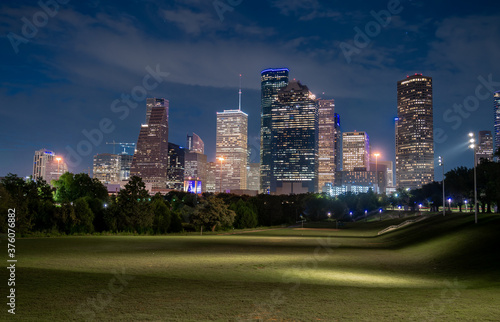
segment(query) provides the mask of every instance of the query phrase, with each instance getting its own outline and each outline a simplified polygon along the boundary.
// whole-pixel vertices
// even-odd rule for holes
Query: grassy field
[[[257,231],[231,235],[146,237],[138,236],[103,236],[18,239],[16,243],[18,261],[16,275],[16,316],[8,314],[6,304],[0,316],[1,320],[182,320],[197,321],[201,320],[348,321],[396,321],[400,320],[429,321],[498,321],[500,314],[500,216],[480,216],[478,225],[474,225],[472,215],[455,215],[444,217],[434,216],[399,230],[378,236],[377,231],[406,219],[394,219],[368,222],[348,223],[340,230],[325,228],[292,228]],[[8,279],[5,268],[2,274],[3,282]]]

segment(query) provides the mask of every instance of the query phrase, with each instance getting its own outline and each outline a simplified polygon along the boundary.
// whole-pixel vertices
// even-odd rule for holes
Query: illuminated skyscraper
[[[339,164],[340,150],[340,122],[338,114],[334,113],[335,107],[334,100],[318,100],[318,116],[319,114],[318,128],[318,191],[321,191],[324,185],[328,183],[334,184],[335,180],[335,172],[340,170]]]
[[[204,154],[204,143],[201,139],[197,134],[193,132],[193,135],[187,135],[187,149],[192,152]]]
[[[186,152],[184,148],[176,144],[169,142],[168,145],[168,162],[169,166],[167,170],[167,188],[169,189],[182,190],[184,186],[185,156]]]
[[[169,101],[164,99],[155,99],[154,105],[149,104],[151,99],[147,99],[147,113],[146,117],[147,123],[141,125],[141,127],[131,167],[130,176],[138,176],[142,178],[143,182],[147,183],[151,183],[153,188],[165,188],[167,180],[168,158],[168,119]]]
[[[207,157],[205,154],[193,152],[190,151],[185,153],[185,161],[184,180],[195,180],[201,182],[201,192],[207,192],[206,187],[207,165]]]
[[[493,161],[493,139],[491,131],[481,131],[479,132],[478,143],[476,153],[476,164],[480,164],[481,162],[485,160],[489,161]]]
[[[433,182],[434,178],[433,112],[432,78],[424,76],[421,74],[416,74],[397,82],[397,105],[398,117],[396,125],[396,184],[398,188],[419,188],[428,183]]]
[[[366,132],[346,132],[342,134],[343,140],[342,144],[343,166],[343,171],[370,171],[370,147],[369,138]]]
[[[495,141],[494,152],[498,151],[500,148],[500,91],[496,91],[494,94],[494,115],[495,119],[494,123]]]
[[[216,156],[217,167],[219,171],[217,171],[216,192],[222,191],[246,189],[247,182],[247,163],[248,131],[248,115],[240,110],[227,110],[217,113]],[[221,165],[221,158],[223,160]]]
[[[317,176],[318,172],[317,165],[318,111],[316,98],[309,90],[307,86],[303,85],[298,81],[293,80],[284,88],[278,92],[278,99],[272,103],[271,139],[272,153],[272,165],[271,192],[278,194],[283,194],[313,192],[317,192]]]
[[[261,192],[265,193],[269,192],[271,181],[272,159],[272,152],[273,148],[271,144],[271,111],[273,102],[278,98],[278,90],[288,85],[289,70],[286,68],[278,68],[276,69],[266,69],[261,72],[261,120],[260,165],[260,182]]]
[[[45,149],[40,149],[42,150],[35,151],[33,167],[33,180],[40,178],[44,179],[50,185],[52,180],[58,180],[61,175],[68,171],[68,168],[62,157],[58,156],[52,151]]]
[[[247,170],[247,190],[259,191],[260,187],[259,184],[260,180],[260,163],[248,163]]]

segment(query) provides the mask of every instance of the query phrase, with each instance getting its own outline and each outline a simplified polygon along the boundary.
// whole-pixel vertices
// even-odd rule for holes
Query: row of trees
[[[86,174],[65,173],[58,180],[53,182],[53,188],[43,180],[32,181],[9,174],[0,183],[0,227],[5,231],[7,222],[6,218],[9,208],[16,208],[16,228],[19,233],[47,232],[71,234],[75,233],[112,232],[132,232],[158,234],[184,231],[215,230],[235,228],[247,228],[295,223],[303,219],[316,221],[327,218],[328,214],[333,218],[341,219],[345,217],[363,215],[368,211],[372,211],[388,204],[386,196],[378,196],[372,192],[357,195],[350,193],[334,198],[319,194],[310,194],[283,196],[260,195],[253,197],[228,194],[204,194],[200,196],[180,191],[173,191],[164,196],[160,195],[150,196],[145,188],[145,185],[139,177],[132,177],[126,186],[114,196],[109,196],[106,187]]]
[[[497,212],[500,212],[500,163],[484,160],[476,167],[478,206],[480,211],[485,212],[491,212],[494,205],[497,205]],[[400,189],[389,197],[389,204],[395,207],[400,206],[414,210],[417,210],[419,204],[429,207],[434,211],[438,211],[438,208],[443,206],[443,197],[442,182],[433,182],[418,189],[409,191]],[[469,169],[465,167],[458,167],[453,169],[445,174],[445,200],[451,199],[452,203],[458,207],[461,213],[467,199],[469,205],[474,203],[474,169]]]

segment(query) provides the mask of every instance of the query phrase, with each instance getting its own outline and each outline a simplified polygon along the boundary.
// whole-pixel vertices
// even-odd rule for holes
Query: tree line
[[[150,196],[141,177],[132,177],[123,189],[116,194],[109,196],[106,187],[99,181],[84,173],[74,174],[67,172],[49,185],[42,179],[28,180],[13,174],[8,175],[0,181],[0,202],[1,230],[6,231],[8,208],[16,208],[16,227],[18,232],[25,235],[33,233],[76,234],[111,232],[127,232],[145,234],[162,234],[186,231],[209,231],[251,228],[259,226],[292,225],[302,220],[345,219],[358,216],[375,210],[387,204],[386,196],[378,196],[372,192],[357,195],[350,193],[334,198],[321,194],[310,194],[283,196],[261,195],[252,197],[221,193],[216,195],[209,193],[198,195],[180,191],[172,191],[165,195],[158,194]]]

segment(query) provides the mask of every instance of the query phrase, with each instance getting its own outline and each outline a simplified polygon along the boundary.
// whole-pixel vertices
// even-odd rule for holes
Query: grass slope
[[[500,216],[480,216],[478,225],[474,225],[472,215],[454,215],[445,217],[435,216],[401,229],[378,236],[377,232],[390,225],[397,224],[407,219],[396,219],[368,222],[349,223],[341,230],[290,228],[258,231],[232,235],[144,237],[140,236],[72,237],[19,239],[16,244],[18,264],[16,285],[17,307],[15,316],[7,315],[7,305],[0,316],[2,320],[42,321],[57,320],[300,320],[352,321],[437,320],[497,320],[500,315],[500,277],[499,272]],[[5,269],[1,277],[7,281]]]

